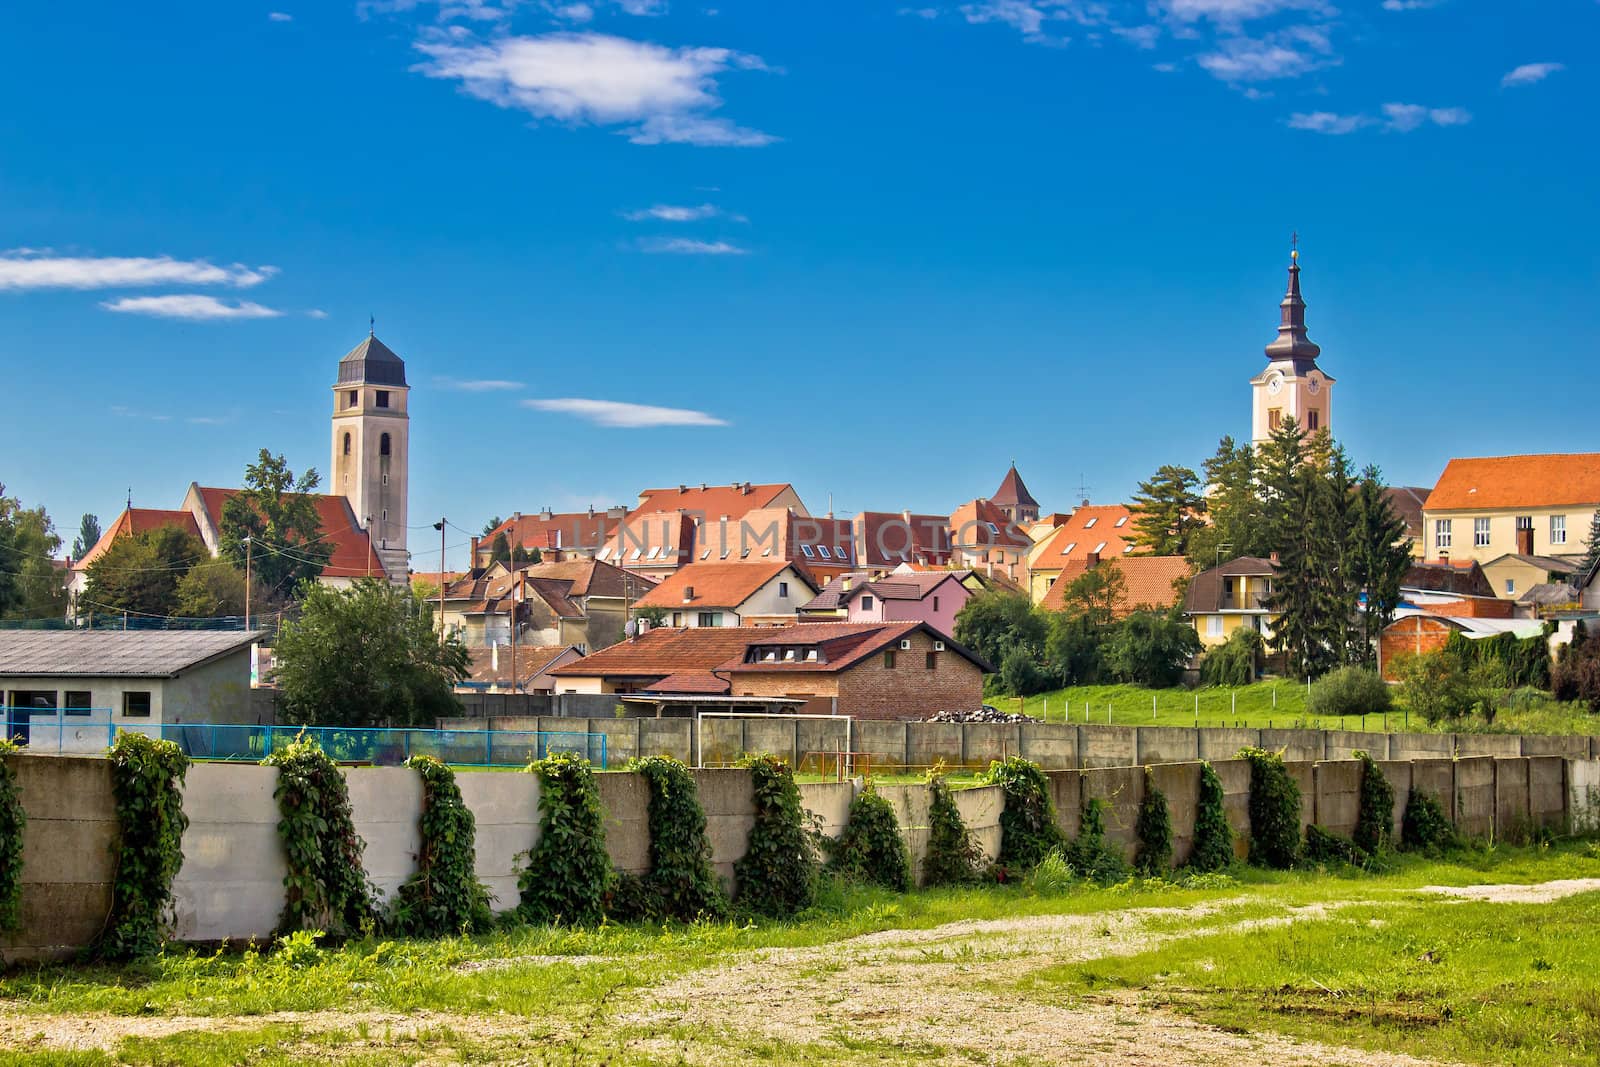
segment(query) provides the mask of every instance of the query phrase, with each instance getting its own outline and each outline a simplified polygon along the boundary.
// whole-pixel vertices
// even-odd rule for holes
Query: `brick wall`
[[[953,651],[933,652],[933,638],[920,631],[909,636],[911,650],[894,649],[895,667],[885,667],[883,652],[876,653],[844,673],[839,682],[839,713],[862,718],[891,719],[921,719],[936,712],[948,710],[976,710],[982,703],[982,673],[969,661]],[[926,667],[926,656],[931,653],[936,657],[933,670]]]
[[[1380,655],[1383,677],[1391,682],[1397,680],[1396,668],[1401,659],[1410,655],[1441,651],[1455,628],[1441,619],[1425,616],[1413,616],[1396,622],[1383,632],[1380,644]]]
[[[1503,619],[1512,619],[1515,614],[1515,602],[1496,598],[1476,597],[1466,597],[1459,600],[1421,605],[1421,610],[1429,614],[1444,616]]]

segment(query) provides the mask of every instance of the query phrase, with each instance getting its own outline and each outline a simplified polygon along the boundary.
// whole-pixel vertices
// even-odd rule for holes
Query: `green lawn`
[[[1276,874],[1244,868],[1189,883],[1162,881],[1048,892],[1023,885],[901,894],[828,883],[817,907],[795,922],[739,921],[687,926],[606,926],[592,930],[529,928],[441,941],[365,939],[332,950],[307,941],[276,951],[173,952],[132,968],[57,966],[14,969],[0,978],[0,1064],[226,1064],[479,1062],[657,1064],[781,1063],[1031,1063],[1077,1049],[1149,1062],[1259,1063],[1268,1055],[1260,1047],[1226,1053],[1242,1031],[1254,1040],[1379,1048],[1472,1063],[1567,1064],[1594,1062],[1600,1045],[1600,892],[1544,903],[1462,903],[1416,892],[1428,885],[1482,885],[1600,878],[1600,848],[1580,842],[1544,848],[1476,850],[1441,860],[1402,857],[1387,874],[1312,870]],[[1301,1058],[1343,1063],[1328,1050],[1295,1045]],[[1219,1029],[1176,1026],[1177,1014]]]

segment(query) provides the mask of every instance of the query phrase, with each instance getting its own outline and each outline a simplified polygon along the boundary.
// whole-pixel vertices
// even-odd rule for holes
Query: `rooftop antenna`
[[[128,487],[127,494],[127,507],[130,511],[132,507],[131,491],[132,493],[131,487]]]
[[[1091,497],[1091,487],[1087,486],[1083,474],[1080,472],[1080,481],[1078,489],[1078,494],[1080,499],[1087,506]]]

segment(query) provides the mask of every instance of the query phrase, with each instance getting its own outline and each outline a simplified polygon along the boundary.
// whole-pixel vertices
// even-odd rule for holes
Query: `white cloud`
[[[1399,103],[1385,103],[1380,107],[1386,123],[1385,128],[1392,132],[1410,132],[1427,124],[1447,127],[1464,125],[1471,121],[1471,114],[1462,108],[1431,108],[1420,105]]]
[[[540,411],[573,415],[602,426],[621,428],[643,428],[684,426],[713,427],[729,425],[726,421],[704,412],[699,411],[606,400],[575,398],[561,398],[542,400],[530,399],[522,402],[523,406]]]
[[[1293,78],[1337,61],[1331,55],[1331,44],[1325,32],[1316,27],[1304,26],[1274,33],[1261,38],[1232,37],[1222,40],[1213,50],[1196,57],[1200,66],[1220,80],[1231,83]]]
[[[433,380],[440,388],[469,392],[515,391],[525,388],[525,384],[517,381],[494,379],[481,379],[463,380],[444,377],[438,377]]]
[[[1385,11],[1398,12],[1427,9],[1440,6],[1445,0],[1384,0],[1382,7]]]
[[[1343,115],[1331,112],[1321,111],[1306,113],[1293,113],[1286,122],[1291,128],[1335,135],[1348,134],[1371,124],[1372,120],[1369,116],[1357,115]]]
[[[776,138],[710,114],[722,106],[716,76],[731,70],[767,70],[760,58],[721,48],[673,48],[604,34],[559,32],[538,36],[509,36],[486,41],[441,34],[417,42],[416,48],[429,58],[415,68],[428,77],[458,81],[463,92],[503,107],[575,126],[615,126],[638,144],[681,143],[700,145],[758,146],[771,143]]]
[[[283,12],[273,11],[268,14],[269,21],[281,23],[285,23],[293,21],[293,15]]]
[[[1542,81],[1550,75],[1564,70],[1566,65],[1556,62],[1540,62],[1520,65],[1505,75],[1501,81],[1501,87],[1514,87],[1533,84]]]
[[[680,205],[657,204],[645,209],[624,212],[622,217],[629,221],[693,222],[718,217],[724,213],[713,204],[702,204],[694,206]]]
[[[177,284],[223,285],[244,288],[259,284],[277,274],[277,267],[265,266],[252,268],[241,264],[220,267],[203,260],[177,260],[170,257],[73,257],[33,254],[24,249],[0,254],[0,290],[133,288]]]
[[[897,14],[904,16],[911,16],[929,20],[937,19],[939,15],[938,9],[930,7],[916,8],[902,7],[897,10]]]
[[[1161,0],[1160,7],[1175,19],[1187,22],[1204,20],[1225,25],[1236,25],[1246,21],[1272,16],[1291,11],[1311,11],[1322,13],[1332,10],[1323,0]]]
[[[320,309],[311,309],[306,312],[307,317],[319,320],[323,320],[329,317],[327,311]]]
[[[590,4],[582,2],[574,2],[555,6],[551,8],[551,12],[556,18],[572,22],[582,23],[591,21],[594,17],[594,9]]]
[[[101,307],[109,311],[191,321],[211,321],[274,318],[284,315],[281,311],[248,301],[225,303],[209,295],[180,294],[166,296],[128,297],[102,303]]]
[[[653,254],[701,255],[746,255],[748,250],[724,241],[708,241],[685,238],[652,238],[639,241],[640,251]]]

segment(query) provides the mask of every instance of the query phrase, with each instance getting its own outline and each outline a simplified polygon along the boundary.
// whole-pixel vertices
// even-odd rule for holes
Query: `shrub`
[[[1197,804],[1193,846],[1187,867],[1202,872],[1220,871],[1234,862],[1232,830],[1227,821],[1224,806],[1224,792],[1219,778],[1210,762],[1202,762]]]
[[[0,739],[0,931],[13,931],[19,928],[21,919],[21,878],[23,867],[23,834],[26,824],[26,813],[19,798],[10,756],[18,751],[19,746],[8,740]]]
[[[1108,884],[1122,880],[1127,876],[1128,868],[1120,849],[1107,843],[1104,836],[1104,800],[1092,797],[1083,806],[1079,836],[1063,850],[1065,858],[1076,873],[1088,880]]]
[[[1040,665],[1036,652],[1020,646],[1009,649],[1001,663],[996,689],[1001,695],[1029,696],[1055,688],[1056,680]]]
[[[300,737],[261,762],[278,770],[275,794],[281,816],[278,829],[289,862],[284,907],[279,928],[285,933],[303,929],[325,930],[344,937],[354,933],[376,918],[375,895],[363,871],[364,843],[355,831],[346,780],[334,763],[313,738]]]
[[[1313,715],[1342,716],[1385,713],[1392,707],[1393,701],[1389,687],[1375,671],[1356,666],[1346,666],[1326,674],[1313,684],[1307,702],[1307,711]]]
[[[1145,774],[1145,790],[1138,814],[1136,829],[1139,845],[1135,866],[1141,874],[1152,877],[1170,870],[1172,858],[1172,834],[1169,809],[1165,795],[1154,783],[1153,777],[1147,767]]]
[[[1385,775],[1366,752],[1357,752],[1356,756],[1361,761],[1362,769],[1357,823],[1353,835],[1353,845],[1365,855],[1376,858],[1390,849],[1393,822],[1394,792]]]
[[[1256,748],[1245,748],[1240,751],[1240,757],[1249,761],[1251,768],[1249,808],[1251,829],[1250,858],[1252,863],[1278,869],[1287,869],[1293,865],[1300,851],[1300,791],[1289,775],[1280,754]]]
[[[1245,686],[1255,681],[1257,667],[1264,653],[1264,643],[1260,633],[1251,628],[1242,627],[1234,631],[1228,640],[1205,655],[1200,666],[1200,677],[1203,684],[1213,686]]]
[[[603,814],[591,766],[587,760],[570,753],[560,753],[530,764],[528,770],[539,775],[541,834],[519,879],[520,902],[517,912],[522,920],[543,924],[594,925],[602,919],[605,901],[616,879],[605,846]]]
[[[666,755],[633,760],[628,768],[641,774],[649,783],[650,872],[640,880],[639,917],[690,922],[702,917],[715,918],[726,914],[728,902],[712,866],[712,851],[706,832],[706,821],[694,776],[686,765]]]
[[[100,959],[127,960],[153,955],[159,951],[165,935],[164,914],[170,900],[172,884],[182,864],[181,838],[189,822],[182,808],[182,787],[190,760],[173,741],[156,740],[138,732],[120,732],[109,753],[119,828],[116,869],[113,878],[111,912],[91,952]]]
[[[891,804],[869,785],[855,797],[850,807],[847,823],[835,849],[830,867],[845,876],[901,892],[908,891],[912,886],[911,861]]]
[[[1412,788],[1408,794],[1406,806],[1402,819],[1402,844],[1407,849],[1428,852],[1435,852],[1452,846],[1457,841],[1457,835],[1440,802],[1434,794]]]
[[[1034,893],[1041,896],[1055,896],[1070,892],[1079,883],[1079,875],[1060,849],[1051,851],[1027,876],[1027,886]]]
[[[1106,664],[1117,680],[1150,687],[1164,688],[1176,685],[1189,661],[1200,651],[1201,643],[1193,626],[1171,614],[1137,610],[1116,626],[1106,649]]]
[[[1307,828],[1306,834],[1305,857],[1312,862],[1321,863],[1338,862],[1352,864],[1359,864],[1364,858],[1362,853],[1353,842],[1337,835],[1318,824],[1313,824]]]
[[[1046,778],[1038,766],[1020,757],[1011,757],[1003,761],[992,762],[986,777],[987,783],[1003,788],[1004,806],[1000,816],[1001,844],[998,862],[1001,867],[1023,870],[1034,867],[1049,853],[1063,844]]]
[[[923,881],[926,886],[946,886],[970,884],[978,879],[983,862],[982,850],[965,826],[949,786],[943,774],[936,771],[929,775],[928,784],[930,793],[929,834],[927,850],[923,865]]]
[[[423,808],[419,824],[420,848],[417,871],[399,888],[391,921],[397,932],[413,936],[437,936],[485,931],[492,923],[488,889],[478,880],[475,871],[475,817],[463,800],[452,769],[432,756],[413,756],[405,764],[417,771],[423,783]]]
[[[757,914],[775,917],[790,916],[812,905],[817,891],[817,861],[806,835],[802,809],[791,769],[776,756],[764,755],[749,758],[741,764],[750,770],[754,789],[755,817],[745,855],[735,863],[735,881],[739,905]]]
[[[1410,711],[1420,716],[1431,725],[1447,720],[1459,718],[1470,713],[1478,702],[1478,697],[1468,676],[1455,659],[1440,652],[1405,655],[1397,659],[1395,669],[1399,679],[1401,697]]]
[[[1584,701],[1591,712],[1600,713],[1600,641],[1587,635],[1583,625],[1579,623],[1568,646],[1561,649],[1559,659],[1551,673],[1551,690],[1556,699],[1563,701]]]

